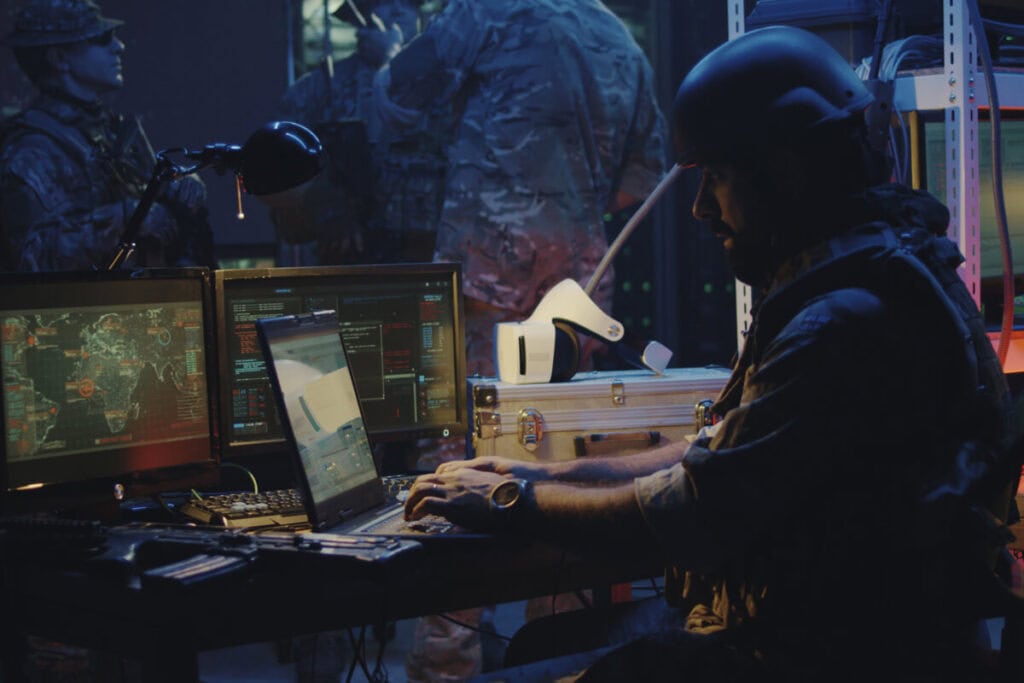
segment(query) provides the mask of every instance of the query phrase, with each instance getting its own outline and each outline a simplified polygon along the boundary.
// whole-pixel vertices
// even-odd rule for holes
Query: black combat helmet
[[[840,121],[861,114],[874,99],[852,68],[825,40],[806,30],[787,26],[771,26],[752,31],[723,44],[704,57],[682,81],[674,101],[673,116],[674,143],[680,165],[691,165],[711,160],[724,161],[766,142],[790,139],[826,122]]]
[[[28,0],[17,11],[14,18],[14,29],[7,39],[6,44],[14,48],[37,47],[75,43],[102,35],[111,31],[124,23],[123,21],[102,16],[100,8],[89,0]]]

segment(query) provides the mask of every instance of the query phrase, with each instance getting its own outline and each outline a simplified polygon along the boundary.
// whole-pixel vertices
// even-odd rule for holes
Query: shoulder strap
[[[91,147],[73,127],[64,124],[45,111],[37,109],[29,109],[9,120],[10,131],[3,136],[5,145],[8,137],[16,133],[18,129],[44,134],[51,139],[81,164],[85,164],[91,159]]]

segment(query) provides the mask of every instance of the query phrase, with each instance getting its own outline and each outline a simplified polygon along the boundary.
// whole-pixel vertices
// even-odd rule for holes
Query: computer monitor
[[[978,171],[979,175],[980,271],[983,301],[993,295],[999,299],[986,307],[986,318],[1000,319],[997,311],[1002,309],[1002,288],[1000,282],[1002,275],[1002,254],[992,190],[991,149],[991,123],[988,111],[981,109],[978,118]],[[1024,110],[1002,109],[1000,115],[1003,196],[1005,202],[1013,259],[1013,269],[1018,279],[1017,293],[1021,293],[1021,278],[1024,274]],[[918,112],[920,142],[918,151],[921,171],[920,185],[941,200],[946,202],[946,145],[945,124],[942,112]]]
[[[209,272],[203,268],[144,271],[19,273],[0,274],[0,311],[3,388],[4,441],[0,448],[0,480],[6,508],[33,508],[36,500],[63,509],[146,496],[165,490],[183,490],[216,482],[218,468],[209,380],[213,368],[212,337],[212,292]]]
[[[403,264],[215,270],[214,281],[218,328],[222,460],[233,460],[254,454],[278,452],[285,443],[255,326],[255,319],[329,309],[338,311],[340,333],[353,371],[367,432],[375,442],[466,435],[468,422],[461,266],[453,263],[415,263]]]

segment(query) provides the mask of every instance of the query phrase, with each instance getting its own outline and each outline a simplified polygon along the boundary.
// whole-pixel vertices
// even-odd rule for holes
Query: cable
[[[384,651],[388,640],[387,633],[387,629],[388,623],[385,621],[381,626],[381,636],[378,640],[379,647],[373,673],[375,681],[386,683],[389,678],[388,672],[383,660]]]
[[[163,495],[158,493],[155,497],[156,501],[165,512],[173,516],[176,512],[165,500]]]
[[[989,97],[991,128],[992,189],[1000,241],[1002,262],[1003,308],[999,340],[997,346],[997,356],[1001,365],[1005,364],[1010,339],[1012,335],[1015,287],[1011,244],[1008,227],[1003,189],[1001,151],[1000,109],[994,74],[994,65],[984,30],[988,28],[1012,35],[1024,35],[1024,27],[981,19],[977,0],[966,3],[970,13]],[[885,47],[876,69],[875,58],[863,60],[856,73],[863,79],[873,70],[881,80],[893,80],[904,62],[910,62],[909,69],[942,63],[943,37],[915,35],[898,40]],[[896,154],[896,133],[892,131],[889,138],[893,146],[894,172],[898,180],[905,182],[910,163],[909,150],[905,144],[903,154]]]
[[[222,462],[220,467],[226,467],[238,469],[246,473],[249,477],[253,486],[253,493],[259,493],[259,488],[257,480],[254,474],[250,470],[243,466],[236,463],[226,462]]]
[[[982,59],[985,82],[988,90],[991,127],[991,145],[992,189],[1002,254],[1003,315],[997,349],[997,356],[1001,366],[1005,366],[1011,334],[1013,330],[1014,308],[1014,281],[1012,253],[1003,192],[1000,117],[998,92],[996,88],[993,64],[977,0],[971,0],[967,3],[971,16],[979,55]]]
[[[868,80],[874,72],[880,82],[894,81],[901,69],[918,69],[942,65],[943,41],[941,35],[912,35],[892,41],[883,48],[880,58],[873,56],[864,58],[855,70],[858,76],[863,80]],[[889,129],[889,144],[890,154],[893,164],[893,175],[897,181],[905,184],[909,183],[910,155],[910,142],[904,112],[896,112],[896,117],[899,122],[898,130],[895,126]]]
[[[631,217],[607,251],[584,288],[584,290],[588,296],[592,294],[613,260],[629,236],[636,228],[660,197],[684,170],[679,164],[675,164]]]
[[[346,683],[350,683],[354,674],[355,669],[357,665],[357,653],[355,650],[355,639],[350,627],[347,631],[350,642],[353,647],[353,658],[349,665],[349,666],[346,678]]]
[[[873,80],[878,79],[884,46],[885,35],[890,17],[892,4],[891,0],[883,0],[883,4],[879,14],[879,19],[874,40],[874,47],[871,72],[869,75],[869,80]]]
[[[360,629],[359,637],[357,641],[351,628],[347,629],[348,637],[353,649],[353,659],[349,667],[346,682],[351,682],[357,664],[369,683],[387,683],[388,679],[387,669],[383,664],[383,653],[384,643],[382,642],[379,650],[375,667],[373,672],[370,671],[366,661],[366,627],[364,624]]]
[[[1024,37],[1024,24],[1016,24],[987,19],[982,19],[985,28],[998,32],[1004,35],[1009,35],[1019,37]]]

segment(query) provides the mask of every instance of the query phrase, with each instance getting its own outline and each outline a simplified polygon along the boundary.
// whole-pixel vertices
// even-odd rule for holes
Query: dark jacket
[[[964,473],[991,465],[1009,438],[1010,405],[1006,382],[975,305],[955,270],[962,257],[944,233],[949,214],[934,198],[892,185],[869,190],[857,203],[859,226],[798,254],[780,267],[756,307],[747,339],[733,375],[713,409],[723,420],[689,449],[681,466],[651,489],[640,479],[637,490],[648,517],[685,574],[692,630],[737,629],[771,672],[786,680],[840,680],[885,670],[912,680],[937,680],[968,665],[975,620],[964,567],[957,558],[982,555],[975,534],[953,532],[970,515],[971,501],[958,494],[952,507],[942,491],[964,491]]]

